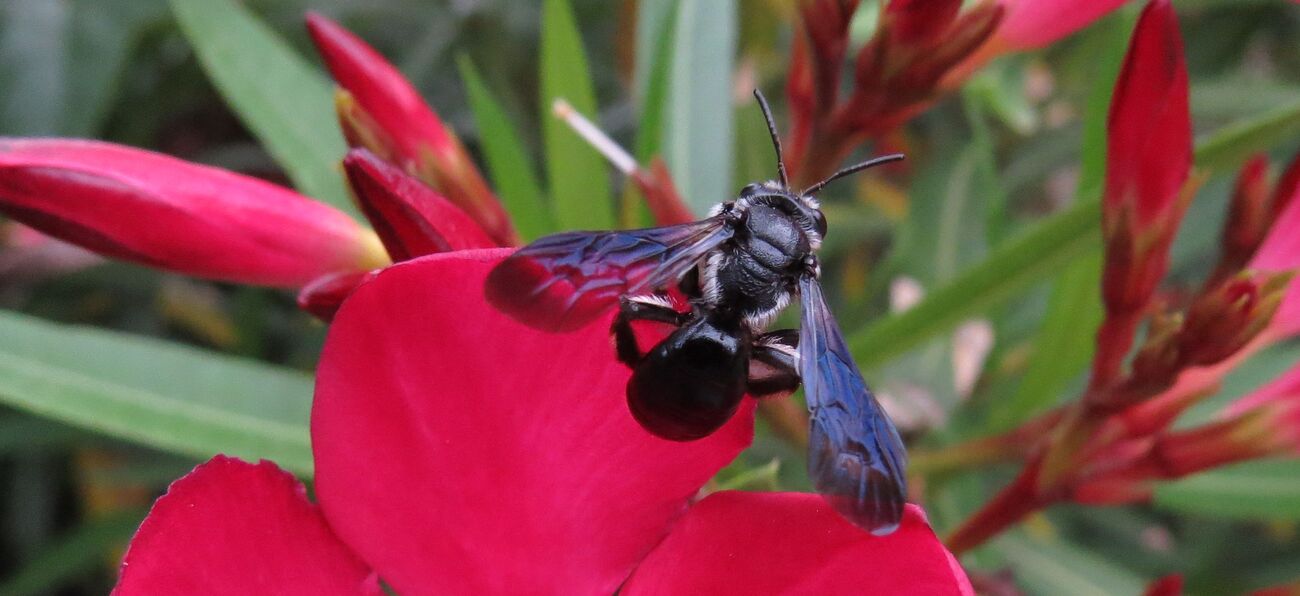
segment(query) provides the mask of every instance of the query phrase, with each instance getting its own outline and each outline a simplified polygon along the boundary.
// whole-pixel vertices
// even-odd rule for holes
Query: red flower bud
[[[894,41],[904,45],[927,45],[936,41],[947,31],[949,26],[955,19],[961,7],[961,0],[891,0],[885,8],[884,19]]]
[[[1268,175],[1269,165],[1266,155],[1257,155],[1243,166],[1236,181],[1229,208],[1228,218],[1223,230],[1221,260],[1212,279],[1220,279],[1230,272],[1238,270],[1248,261],[1266,234],[1271,223],[1269,186]]]
[[[336,23],[316,13],[308,13],[307,28],[332,75],[351,98],[341,97],[338,106],[345,137],[353,146],[363,146],[399,165],[437,189],[468,213],[501,245],[515,244],[518,240],[508,215],[488,186],[459,140],[398,70],[372,48]]]
[[[313,281],[302,288],[297,296],[297,304],[299,308],[324,322],[331,322],[344,301],[355,289],[375,276],[376,271],[363,271],[359,272],[347,272],[327,275]]]
[[[1178,200],[1189,173],[1192,157],[1191,128],[1188,104],[1188,80],[1181,37],[1176,16],[1168,0],[1153,0],[1142,13],[1114,92],[1108,124],[1107,176],[1104,196],[1107,233],[1131,233],[1115,229],[1126,211],[1131,214],[1132,233],[1141,233],[1155,226],[1166,228],[1171,235],[1181,214]]]
[[[371,222],[393,261],[398,262],[433,253],[476,248],[492,248],[497,246],[481,227],[463,211],[422,183],[364,149],[353,149],[344,160],[343,165],[362,211]]]
[[[373,269],[387,263],[374,234],[335,209],[268,182],[142,150],[98,142],[52,139],[30,140],[0,140],[0,211],[45,233],[111,257],[206,278],[269,286],[297,287],[328,273]]]
[[[1204,366],[1216,363],[1234,354],[1256,338],[1269,323],[1280,305],[1293,273],[1252,273],[1246,272],[1225,281],[1212,290],[1199,296],[1188,310],[1186,320],[1178,334],[1178,342],[1181,366]]]

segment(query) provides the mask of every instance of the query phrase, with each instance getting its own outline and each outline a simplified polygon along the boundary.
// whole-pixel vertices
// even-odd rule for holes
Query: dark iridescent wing
[[[809,473],[817,490],[842,514],[855,524],[877,535],[888,534],[898,527],[906,501],[905,449],[896,429],[867,386],[851,357],[840,330],[824,299],[820,284],[808,275],[801,279],[802,314],[799,345],[799,368],[810,413]]]
[[[529,326],[550,331],[566,331],[581,327],[596,318],[625,294],[636,294],[670,285],[693,267],[710,251],[732,236],[732,231],[720,216],[691,223],[650,229],[602,232],[570,232],[544,237],[517,251],[494,268],[486,281],[486,296],[494,306]]]

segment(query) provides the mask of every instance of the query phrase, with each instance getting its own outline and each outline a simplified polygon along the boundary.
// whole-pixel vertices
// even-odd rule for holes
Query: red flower
[[[393,265],[359,287],[337,314],[320,365],[312,422],[318,510],[286,475],[267,463],[255,466],[220,458],[197,468],[159,500],[128,551],[118,589],[121,594],[184,593],[269,593],[375,592],[374,572],[399,593],[593,593],[674,591],[752,593],[778,588],[816,586],[839,592],[871,586],[893,593],[971,593],[967,580],[913,507],[898,532],[882,539],[856,529],[814,495],[719,493],[689,507],[700,486],[749,443],[752,431],[752,402],[714,436],[687,444],[664,441],[645,433],[629,414],[623,393],[630,373],[613,359],[607,335],[598,324],[565,335],[545,334],[516,323],[485,304],[479,287],[506,250],[449,252]]]
[[[0,212],[48,234],[108,256],[206,278],[280,287],[297,287],[327,273],[372,269],[387,262],[374,235],[335,209],[264,181],[150,152],[100,142],[56,139],[0,139]]]

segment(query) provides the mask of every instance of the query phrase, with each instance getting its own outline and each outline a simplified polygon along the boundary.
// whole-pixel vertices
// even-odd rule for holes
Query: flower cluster
[[[884,135],[915,116],[997,54],[1043,46],[1072,33],[1124,3],[1120,0],[1099,0],[1083,3],[1060,0],[984,0],[963,11],[961,0],[891,0],[883,3],[875,35],[855,52],[848,96],[841,97],[843,64],[850,49],[850,25],[859,6],[858,0],[802,0],[799,4],[801,27],[794,40],[786,91],[790,107],[791,130],[786,151],[791,178],[802,185],[825,178],[862,141]]]
[[[842,520],[818,495],[722,492],[701,497],[702,487],[752,441],[752,401],[718,432],[697,442],[673,443],[649,435],[632,419],[623,396],[630,372],[615,360],[603,323],[560,337],[527,328],[490,308],[481,296],[485,275],[518,240],[512,222],[456,137],[390,63],[356,37],[322,16],[310,15],[307,26],[336,82],[338,117],[351,148],[341,165],[367,228],[333,208],[267,182],[137,149],[96,142],[58,139],[0,141],[0,211],[37,229],[111,257],[212,279],[297,289],[301,307],[332,324],[319,368],[311,420],[316,504],[297,480],[270,462],[251,464],[219,455],[179,480],[158,500],[128,549],[116,593],[383,593],[381,581],[401,593],[643,593],[843,591],[867,585],[893,593],[972,593],[964,573],[934,535],[919,508],[908,506],[898,532],[877,538]]]
[[[1300,290],[1290,283],[1300,258],[1295,240],[1300,224],[1296,177],[1300,156],[1271,191],[1264,157],[1250,161],[1240,174],[1224,233],[1221,261],[1200,290],[1182,301],[1161,295],[1158,287],[1167,269],[1170,246],[1187,205],[1202,179],[1193,170],[1187,75],[1177,18],[1168,0],[1153,0],[1142,13],[1113,96],[1108,129],[1107,175],[1102,208],[1105,257],[1101,287],[1105,316],[1100,326],[1089,385],[1077,402],[1034,419],[1007,435],[980,441],[977,451],[1008,451],[1026,460],[1020,476],[953,534],[948,544],[958,553],[978,544],[1033,511],[1062,500],[1108,505],[1149,499],[1154,483],[1247,459],[1300,452],[1300,368],[1228,408],[1217,422],[1185,430],[1173,430],[1170,425],[1187,409],[1210,394],[1230,369],[1258,350],[1300,332]],[[1145,323],[1146,335],[1135,347],[1138,331]]]

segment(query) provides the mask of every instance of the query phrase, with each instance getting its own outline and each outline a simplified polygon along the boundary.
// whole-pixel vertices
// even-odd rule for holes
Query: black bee
[[[541,238],[509,256],[492,271],[486,282],[486,298],[499,309],[535,328],[558,332],[582,328],[616,305],[619,309],[612,326],[617,357],[634,370],[626,390],[630,411],[647,431],[669,440],[688,441],[705,437],[727,423],[746,393],[756,397],[786,395],[803,383],[810,415],[809,471],[816,487],[851,522],[878,535],[892,532],[900,522],[906,498],[905,451],[897,431],[868,388],[851,357],[840,330],[824,300],[817,252],[828,228],[814,195],[831,181],[872,166],[901,159],[902,155],[885,155],[845,169],[797,194],[790,189],[779,141],[767,101],[756,91],[777,155],[779,180],[747,185],[735,200],[715,205],[708,218],[692,223],[641,230],[563,233]],[[675,331],[645,353],[638,344],[630,322],[647,319],[677,326]],[[801,298],[801,329],[765,331],[796,294]],[[689,312],[678,311],[669,292],[674,285],[688,298]]]

